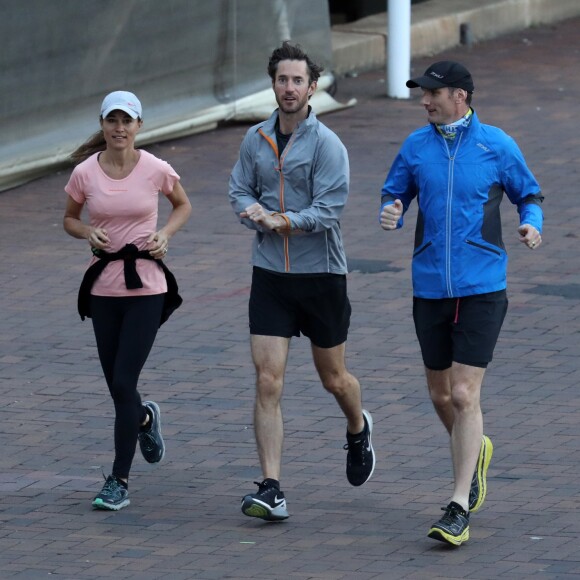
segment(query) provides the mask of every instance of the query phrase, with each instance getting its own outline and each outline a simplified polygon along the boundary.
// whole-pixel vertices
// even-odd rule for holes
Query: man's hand
[[[402,215],[403,211],[403,206],[402,202],[398,198],[393,203],[385,206],[382,211],[380,215],[380,223],[381,227],[385,230],[393,230],[397,228],[398,222]]]
[[[240,218],[246,218],[268,230],[274,230],[286,228],[287,224],[285,219],[279,215],[274,215],[264,210],[264,209],[258,202],[248,207],[240,213]]]
[[[541,235],[536,228],[528,224],[522,224],[518,229],[519,237],[519,241],[525,244],[529,248],[533,250],[537,248],[541,245],[542,241]]]

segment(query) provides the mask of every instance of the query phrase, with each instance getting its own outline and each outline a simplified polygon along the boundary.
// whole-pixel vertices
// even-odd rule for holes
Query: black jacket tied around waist
[[[178,292],[178,287],[175,277],[162,261],[154,258],[145,250],[140,250],[133,244],[126,244],[119,252],[109,253],[99,249],[93,248],[93,253],[99,260],[90,266],[85,273],[78,294],[78,311],[82,320],[91,317],[90,308],[90,302],[91,290],[95,282],[110,262],[118,260],[124,260],[124,270],[125,284],[128,290],[143,288],[141,279],[137,271],[136,264],[137,259],[154,260],[164,272],[167,284],[167,290],[160,325],[164,323],[175,310],[181,305],[183,301]]]

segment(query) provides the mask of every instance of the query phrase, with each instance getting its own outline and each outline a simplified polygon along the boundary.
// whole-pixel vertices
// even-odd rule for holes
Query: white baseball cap
[[[101,108],[101,118],[106,118],[108,114],[115,110],[120,110],[125,112],[133,118],[133,119],[142,118],[142,107],[140,101],[133,93],[125,91],[115,91],[108,94],[103,100]]]

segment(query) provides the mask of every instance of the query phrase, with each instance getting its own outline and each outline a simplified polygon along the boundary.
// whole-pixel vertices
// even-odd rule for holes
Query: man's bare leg
[[[345,360],[345,343],[334,347],[325,349],[312,345],[314,362],[324,387],[329,392],[335,397],[347,420],[347,443],[345,447],[348,451],[346,473],[349,483],[354,486],[359,486],[365,483],[371,477],[374,470],[376,458],[372,444],[373,421],[369,412],[362,409],[360,382],[346,369]]]
[[[263,477],[278,480],[280,479],[283,442],[283,420],[281,408],[281,400],[284,382],[284,375],[287,361],[290,339],[282,337],[251,335],[251,343],[252,355],[256,371],[256,395],[254,411],[254,428],[259,458],[262,469]]]
[[[469,492],[481,445],[483,430],[483,421],[480,403],[480,393],[485,369],[453,362],[452,368],[441,371],[426,370],[430,395],[438,415],[451,436],[451,451],[454,474],[454,490],[451,500],[459,504],[468,512],[469,506]]]
[[[362,413],[361,390],[359,382],[347,369],[345,363],[345,350],[346,342],[335,347],[329,348],[322,348],[312,345],[314,363],[324,388],[334,396],[347,420],[347,428],[350,433],[358,435],[364,428],[364,421]]]

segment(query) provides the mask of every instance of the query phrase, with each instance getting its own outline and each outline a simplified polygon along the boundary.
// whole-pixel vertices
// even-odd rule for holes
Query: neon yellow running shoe
[[[478,459],[471,485],[469,497],[469,505],[470,513],[475,513],[480,509],[486,497],[487,489],[487,482],[486,480],[487,472],[493,453],[493,445],[489,437],[483,434],[482,442]]]
[[[450,544],[454,546],[459,546],[463,543],[469,540],[469,514],[460,505],[455,502],[450,502],[447,507],[442,508],[445,512],[444,516],[437,522],[433,524],[428,533],[428,537]]]

